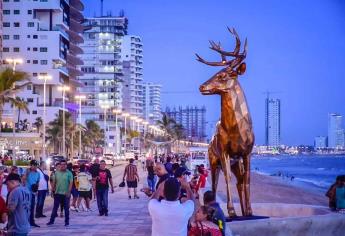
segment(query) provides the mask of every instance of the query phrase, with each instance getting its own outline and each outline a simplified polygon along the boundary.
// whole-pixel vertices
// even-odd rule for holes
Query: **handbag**
[[[119,187],[125,187],[125,182],[123,180],[119,185]]]
[[[35,193],[38,191],[38,187],[39,187],[37,183],[36,184],[32,184],[31,187],[32,192]]]

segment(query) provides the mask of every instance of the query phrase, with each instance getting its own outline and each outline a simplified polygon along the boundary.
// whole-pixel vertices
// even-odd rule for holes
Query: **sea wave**
[[[325,181],[320,181],[308,179],[297,177],[296,176],[295,180],[307,183],[312,184],[316,186],[324,188],[329,186],[333,183]]]
[[[317,170],[325,170],[327,168],[323,168],[319,167],[321,168],[317,168]]]

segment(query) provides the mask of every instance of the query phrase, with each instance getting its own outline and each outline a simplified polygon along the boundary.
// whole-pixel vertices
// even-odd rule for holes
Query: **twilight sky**
[[[264,110],[265,91],[275,92],[270,96],[282,99],[282,143],[290,145],[305,144],[313,144],[314,135],[327,135],[327,113],[336,112],[345,116],[345,1],[339,0],[219,0],[104,0],[104,12],[111,11],[115,16],[122,8],[129,19],[129,34],[142,36],[144,46],[144,80],[163,84],[162,107],[178,105],[207,105],[208,134],[212,133],[213,128],[220,115],[220,96],[202,96],[198,91],[198,86],[211,77],[219,68],[206,66],[196,61],[194,53],[196,52],[209,61],[218,61],[220,56],[208,49],[208,40],[221,41],[226,50],[232,51],[235,43],[226,30],[226,26],[235,27],[243,41],[248,37],[247,71],[240,79],[248,101],[253,120],[257,144],[264,144]],[[100,16],[100,0],[84,0],[86,16]]]

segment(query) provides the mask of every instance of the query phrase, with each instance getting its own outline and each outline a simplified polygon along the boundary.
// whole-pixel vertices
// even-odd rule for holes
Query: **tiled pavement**
[[[97,206],[95,200],[92,205],[93,212],[71,212],[70,217],[70,225],[68,228],[64,227],[64,218],[57,217],[53,226],[47,226],[46,224],[50,218],[37,219],[36,223],[42,227],[32,229],[29,235],[47,235],[51,236],[70,235],[89,236],[124,235],[136,235],[138,236],[151,235],[151,221],[147,207],[148,198],[139,192],[140,199],[136,199],[128,200],[126,188],[116,188],[114,194],[109,193],[109,208],[110,212],[108,217],[102,216],[98,216]],[[122,177],[124,166],[120,166],[112,168],[112,171],[115,187],[120,183]],[[145,174],[140,170],[140,181],[138,188],[139,190],[146,182]],[[51,213],[51,207],[47,206],[48,211],[44,212],[49,217]],[[50,200],[48,205],[50,205],[52,201]],[[139,163],[139,170],[141,167]]]

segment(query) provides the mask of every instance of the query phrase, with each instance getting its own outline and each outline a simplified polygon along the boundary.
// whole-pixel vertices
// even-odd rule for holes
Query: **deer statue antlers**
[[[230,52],[224,51],[221,47],[220,41],[218,44],[213,41],[210,41],[210,49],[215,51],[219,53],[221,56],[221,62],[209,62],[205,60],[197,54],[196,53],[197,59],[198,61],[211,66],[225,66],[229,67],[229,69],[233,71],[237,71],[236,68],[237,67],[241,64],[246,57],[247,49],[247,39],[245,39],[244,48],[243,52],[241,54],[240,52],[241,44],[240,39],[235,29],[234,28],[230,29],[231,28],[227,27],[229,32],[236,37],[236,44],[235,48],[233,52]],[[228,61],[226,58],[227,56],[234,57],[236,57],[233,59]]]

